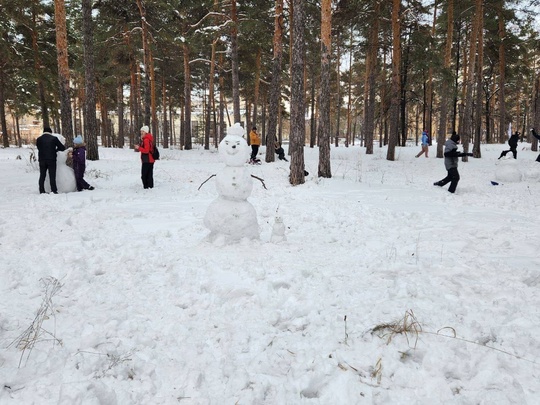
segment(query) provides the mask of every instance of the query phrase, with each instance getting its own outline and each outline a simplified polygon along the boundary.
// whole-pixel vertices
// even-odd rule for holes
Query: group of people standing
[[[40,171],[39,182],[39,193],[45,193],[45,181],[48,171],[50,182],[51,192],[57,195],[56,172],[57,152],[66,150],[65,146],[58,137],[54,135],[49,127],[45,127],[43,133],[36,141]],[[472,153],[458,152],[458,145],[460,141],[460,135],[454,132],[450,138],[446,141],[444,147],[445,167],[448,175],[443,179],[433,184],[440,187],[450,183],[449,192],[454,193],[460,178],[458,170],[458,158],[466,156],[473,156]],[[141,178],[144,189],[154,188],[153,172],[155,160],[153,155],[154,147],[154,137],[149,131],[149,127],[145,124],[140,130],[140,144],[135,146],[135,150],[141,153]],[[73,167],[78,191],[94,189],[84,178],[86,163],[86,149],[81,136],[79,135],[73,140],[73,148],[68,149],[73,157]],[[257,132],[255,125],[249,133],[251,149],[250,164],[261,162],[257,157],[258,151],[261,144],[261,138]],[[508,142],[510,149],[500,153],[499,160],[511,151],[515,160],[517,158],[517,146],[520,134],[517,130],[510,138]],[[427,130],[423,130],[421,142],[422,150],[414,157],[418,158],[423,154],[428,158],[429,146],[429,136]],[[287,161],[284,150],[276,138],[274,148],[280,160]],[[540,141],[540,135],[531,127],[531,134]],[[540,162],[540,154],[535,161]]]
[[[58,194],[58,189],[56,181],[57,161],[57,153],[65,151],[66,147],[60,140],[58,136],[53,135],[51,128],[45,127],[42,135],[37,138],[36,142],[36,146],[38,150],[38,158],[40,174],[38,184],[40,194],[46,193],[45,188],[45,178],[49,175],[50,186],[52,194]],[[74,173],[77,191],[88,190],[94,190],[94,187],[87,183],[84,177],[86,162],[86,148],[80,135],[73,139],[73,147],[67,148],[69,154],[72,158],[72,168]]]
[[[249,135],[251,148],[252,150],[250,158],[250,164],[257,164],[261,162],[257,157],[258,152],[261,144],[261,138],[257,131],[257,127],[253,126],[251,130]],[[275,153],[277,154],[279,159],[288,162],[285,156],[285,152],[276,136],[274,144]]]

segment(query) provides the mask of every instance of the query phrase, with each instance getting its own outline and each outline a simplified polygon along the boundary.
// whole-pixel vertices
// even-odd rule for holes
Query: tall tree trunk
[[[39,96],[41,112],[44,127],[50,127],[48,106],[46,100],[43,76],[42,61],[40,55],[38,44],[38,33],[36,20],[38,16],[38,12],[36,10],[36,0],[32,1],[32,47],[34,59],[34,69],[36,80]]]
[[[225,110],[226,106],[224,94],[225,83],[225,79],[222,71],[220,71],[219,78],[219,120],[219,143],[225,137],[227,125],[225,119]],[[220,66],[223,66],[224,60],[223,54],[220,54],[219,62]]]
[[[205,139],[210,138],[211,128],[212,116],[215,112],[215,105],[214,96],[215,98],[214,86],[215,66],[216,48],[218,39],[216,37],[212,42],[211,52],[210,71],[208,95],[208,105],[205,123]],[[215,120],[214,121],[214,128],[213,132],[214,140],[214,145],[216,145],[216,141]],[[209,143],[208,148],[209,150]]]
[[[6,114],[5,91],[4,93],[5,87],[5,73],[2,65],[0,65],[0,127],[2,131],[2,143],[5,148],[9,147],[9,137],[7,125]],[[4,63],[1,60],[0,63]]]
[[[310,87],[310,148],[314,148],[316,144],[318,145],[316,133],[316,117],[315,106],[316,102],[315,101],[316,97],[315,84],[316,83],[315,78],[316,76],[314,72],[314,67],[312,67]]]
[[[68,60],[67,30],[66,25],[66,16],[64,0],[55,0],[55,15],[56,37],[57,57],[58,69],[59,89],[61,108],[61,114],[62,134],[66,139],[66,143],[71,145],[73,140],[73,120],[70,95],[70,76]]]
[[[272,145],[277,137],[278,113],[281,95],[281,70],[283,51],[283,0],[275,0],[275,7],[274,31],[273,44],[272,81],[271,82],[268,112],[269,116],[266,140],[266,145]],[[273,147],[266,147],[265,162],[271,162],[275,161],[275,152]]]
[[[379,43],[379,26],[380,4],[380,0],[374,0],[374,7],[373,18],[370,19],[373,25],[369,33],[366,58],[366,77],[365,82],[364,107],[364,134],[366,150],[366,154],[373,154],[373,148],[375,132],[375,104],[377,68],[377,62]]]
[[[151,94],[151,89],[150,62],[151,58],[148,37],[148,29],[146,19],[146,10],[141,0],[136,0],[140,15],[141,21],[142,43],[143,49],[144,81],[145,86],[144,91],[144,124],[150,126],[152,97]],[[153,133],[154,129],[152,129]]]
[[[156,81],[154,63],[153,55],[151,49],[149,49],[149,65],[150,69],[149,73],[150,87],[150,103],[151,109],[152,133],[154,137],[155,142],[157,142],[159,135],[158,123],[157,114],[157,104],[156,85]]]
[[[257,127],[257,121],[259,98],[260,85],[261,65],[262,53],[262,49],[259,47],[257,51],[256,61],[255,68],[255,76],[254,91],[253,106],[252,125]]]
[[[118,148],[123,148],[124,146],[125,125],[124,124],[125,120],[124,119],[123,84],[119,79],[117,86],[117,105],[118,125],[117,144]]]
[[[348,96],[347,111],[346,139],[346,147],[352,142],[354,146],[354,141],[352,138],[351,129],[352,131],[352,77],[353,67],[352,69],[353,63],[353,26],[351,23],[350,32],[349,55],[349,68],[348,87],[348,91],[347,98]]]
[[[430,65],[428,71],[428,80],[426,92],[427,92],[426,103],[426,109],[425,107],[426,115],[425,120],[423,120],[423,128],[421,129],[426,129],[428,132],[430,145],[432,141],[433,102],[433,61],[430,61]],[[437,10],[437,1],[435,1],[432,26],[431,32],[430,51],[430,55],[434,54],[433,48],[435,40],[436,32]]]
[[[190,50],[188,44],[184,42],[183,47],[184,69],[184,111],[185,109],[184,118],[184,132],[183,130],[184,148],[186,150],[192,150],[192,142],[191,113],[191,81],[190,58]]]
[[[168,106],[167,105],[167,93],[165,84],[166,84],[164,75],[162,75],[162,132],[162,146],[167,149],[169,145],[169,125],[167,117]]]
[[[504,0],[502,0],[500,6],[501,7],[498,11],[498,23],[499,47],[499,123],[499,132],[501,140],[505,140],[509,136],[505,136],[506,130],[506,106],[505,95],[506,79],[505,70],[506,66],[505,57],[505,39],[506,35],[505,28],[505,22],[503,14]]]
[[[451,61],[453,37],[454,13],[454,0],[448,0],[447,11],[447,25],[445,49],[444,55],[443,78],[441,88],[439,122],[437,138],[437,158],[443,158],[444,154],[443,149],[447,133],[448,113],[448,109],[450,105],[451,98],[449,95],[449,88],[450,90],[452,80],[450,66],[451,68]]]
[[[482,28],[481,23],[481,14],[483,11],[482,0],[475,0],[475,10],[473,18],[473,23],[470,40],[467,73],[465,85],[466,85],[466,93],[464,101],[465,110],[464,108],[462,133],[460,134],[463,146],[463,150],[466,154],[469,150],[469,144],[473,130],[472,120],[473,110],[473,91],[475,83],[474,78],[477,59],[477,49],[484,45],[478,42],[479,37],[479,32]],[[468,161],[467,155],[461,159],[464,161]]]
[[[291,185],[297,185],[305,183],[304,166],[305,121],[304,61],[305,56],[304,33],[305,16],[304,5],[304,0],[293,0],[294,16],[292,31],[293,31],[293,45],[292,52],[295,56],[292,61],[291,70],[291,140],[290,147],[291,157],[290,174],[289,179]]]
[[[336,79],[337,85],[336,98],[337,96],[336,105],[336,123],[335,142],[335,146],[338,147],[339,145],[340,132],[341,110],[341,83],[340,85],[341,79],[341,67],[340,63],[341,59],[340,36],[339,30],[336,39],[337,54],[336,61],[337,65],[336,70],[336,74],[337,78]]]
[[[540,130],[540,74],[537,74],[534,85],[534,89],[533,94],[534,94],[532,102],[533,102],[532,111],[533,109],[533,118],[532,120],[533,126],[537,132]],[[531,148],[532,151],[538,151],[539,142],[536,137],[532,137]],[[528,137],[531,137],[530,133]]]
[[[401,139],[400,146],[406,146],[407,134],[408,127],[407,124],[407,86],[408,74],[410,59],[411,34],[410,31],[408,36],[405,50],[401,65],[400,90],[400,119]]]
[[[129,136],[130,144],[130,148],[134,147],[136,141],[135,134],[140,127],[138,119],[140,115],[139,108],[139,104],[137,101],[138,87],[137,83],[135,60],[131,53],[130,60],[130,131]]]
[[[231,55],[232,77],[233,108],[234,123],[241,123],[240,104],[239,77],[238,43],[238,27],[237,4],[236,0],[231,0],[231,19],[232,23],[231,32]]]
[[[330,147],[331,140],[330,127],[330,102],[331,94],[330,87],[331,65],[331,33],[332,21],[331,0],[323,0],[321,6],[321,91],[319,105],[319,127],[318,131],[319,153],[318,177],[331,178]]]
[[[473,144],[473,153],[475,158],[481,158],[481,149],[482,127],[482,105],[483,83],[483,65],[484,47],[482,46],[483,42],[483,10],[479,17],[478,43],[480,44],[477,52],[478,56],[476,72],[476,91],[475,114],[475,126]]]
[[[94,33],[92,15],[92,0],[83,0],[82,4],[83,22],[82,20],[83,30],[84,64],[85,70],[85,93],[83,110],[84,130],[84,134],[87,147],[87,160],[99,160],[99,155],[97,138],[98,132],[98,127],[96,115],[96,86],[94,56]]]
[[[393,38],[392,69],[391,92],[390,115],[390,127],[389,140],[387,154],[387,160],[394,161],[395,159],[395,148],[398,143],[399,135],[399,113],[400,91],[401,39],[401,31],[400,16],[401,0],[393,0],[392,19],[392,34]]]

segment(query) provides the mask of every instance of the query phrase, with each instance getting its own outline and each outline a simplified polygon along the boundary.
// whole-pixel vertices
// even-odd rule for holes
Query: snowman
[[[245,130],[238,123],[229,128],[226,135],[219,145],[218,150],[226,165],[216,176],[216,188],[219,196],[209,205],[204,220],[204,224],[211,232],[208,238],[210,242],[216,242],[223,243],[239,241],[245,238],[250,239],[259,239],[259,229],[256,212],[253,206],[247,199],[251,194],[253,186],[253,179],[245,166],[249,153],[249,148],[243,136]]]
[[[70,149],[66,149],[65,151],[61,151],[57,152],[57,159],[56,180],[57,188],[59,193],[65,193],[74,192],[77,190],[75,177],[73,169],[66,164],[68,155]],[[49,193],[51,191],[50,186],[49,176],[48,171],[45,182],[45,191]],[[52,135],[56,136],[62,144],[65,144],[65,138],[60,134],[53,134]]]

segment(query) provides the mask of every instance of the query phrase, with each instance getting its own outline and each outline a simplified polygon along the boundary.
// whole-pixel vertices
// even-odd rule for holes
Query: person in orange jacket
[[[141,163],[142,161],[141,177],[144,189],[153,188],[154,184],[153,175],[153,171],[155,159],[152,155],[152,152],[154,143],[154,139],[151,133],[149,133],[149,128],[146,124],[140,129],[141,137],[140,144],[135,146],[135,150],[141,152]]]
[[[250,133],[250,143],[252,151],[251,156],[250,163],[256,163],[260,161],[257,157],[258,151],[261,144],[261,139],[258,133],[257,134],[257,129],[254,125],[251,130]]]

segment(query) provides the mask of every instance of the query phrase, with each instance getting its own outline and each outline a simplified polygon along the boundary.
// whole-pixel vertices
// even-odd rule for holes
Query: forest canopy
[[[442,157],[442,141],[453,131],[461,134],[465,150],[481,158],[481,143],[507,142],[509,131],[517,131],[537,149],[537,141],[529,136],[529,127],[540,127],[540,99],[538,1],[480,0],[401,1],[355,0],[299,2],[295,0],[251,1],[222,0],[165,1],[121,0],[1,0],[0,114],[3,146],[33,142],[21,135],[21,124],[30,119],[40,127],[51,126],[70,142],[75,134],[83,134],[90,144],[89,159],[98,159],[97,146],[114,147],[133,146],[138,140],[138,127],[149,125],[160,145],[191,149],[194,142],[216,147],[228,126],[240,121],[246,129],[258,125],[265,141],[288,140],[308,146],[361,144],[371,154],[375,144],[389,146],[387,159],[394,160],[393,148],[416,142],[422,131],[427,130],[432,142],[438,141],[437,157]],[[304,115],[305,125],[299,125],[295,114]]]

